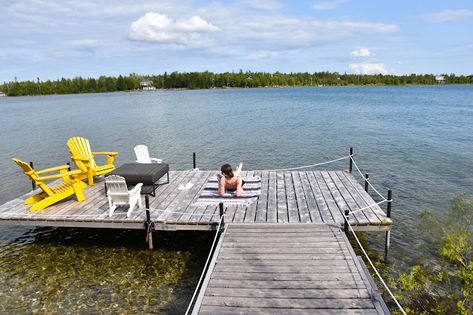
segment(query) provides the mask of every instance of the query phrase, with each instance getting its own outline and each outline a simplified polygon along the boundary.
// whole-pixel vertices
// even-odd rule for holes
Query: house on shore
[[[7,95],[5,93],[1,92],[0,93],[0,97],[4,97]]]
[[[156,90],[156,87],[154,86],[152,81],[143,81],[141,82],[140,83],[140,89],[144,91],[147,91]]]
[[[446,80],[444,76],[442,75],[436,75],[435,78],[437,84],[445,84],[446,82]]]

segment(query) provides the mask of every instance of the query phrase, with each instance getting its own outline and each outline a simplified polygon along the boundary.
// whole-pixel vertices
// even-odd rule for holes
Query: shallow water
[[[245,169],[275,169],[311,164],[346,155],[350,146],[354,147],[356,160],[364,172],[368,172],[373,183],[385,194],[389,187],[393,190],[393,217],[394,221],[390,267],[393,273],[425,260],[433,260],[431,249],[424,244],[416,228],[419,211],[427,207],[441,213],[448,206],[451,199],[463,192],[471,193],[473,186],[473,86],[404,86],[400,87],[346,87],[172,91],[7,98],[0,98],[0,130],[1,136],[0,177],[8,180],[0,188],[0,203],[5,202],[28,191],[30,184],[9,158],[13,156],[35,163],[35,168],[44,168],[69,162],[66,140],[75,135],[87,137],[96,151],[114,150],[119,152],[117,164],[134,160],[133,147],[139,143],[147,144],[154,156],[171,163],[171,169],[182,170],[192,168],[192,152],[196,152],[198,168],[216,170],[222,163],[243,160]],[[156,251],[145,251],[143,231],[120,231],[1,227],[0,232],[0,312],[52,312],[61,313],[116,312],[183,313],[194,289],[211,243],[211,235],[203,233],[161,233]],[[371,233],[369,237],[371,249],[383,252],[383,235]],[[320,169],[347,169],[347,160]]]

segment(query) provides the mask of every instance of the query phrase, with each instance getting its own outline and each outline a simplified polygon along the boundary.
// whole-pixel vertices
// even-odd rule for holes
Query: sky
[[[146,75],[177,71],[183,72],[198,71],[224,72],[228,71],[307,72],[329,71],[334,72],[372,74],[449,73],[473,75],[473,0],[430,1],[320,0],[294,1],[272,0],[213,1],[171,0],[156,1],[66,0],[0,0],[0,82],[17,80],[54,80],[60,78],[114,76],[136,73]]]

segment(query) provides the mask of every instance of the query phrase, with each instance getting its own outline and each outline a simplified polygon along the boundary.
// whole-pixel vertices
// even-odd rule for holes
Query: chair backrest
[[[12,158],[12,159],[22,170],[26,176],[45,192],[49,195],[53,194],[53,193],[49,187],[49,186],[39,179],[39,177],[32,167],[27,163],[23,161],[16,158]]]
[[[148,149],[149,148],[145,145],[141,144],[136,146],[135,145],[134,149],[138,163],[151,163],[151,161]]]
[[[81,137],[72,137],[67,141],[67,145],[70,151],[72,158],[84,159],[89,161],[91,169],[95,169],[96,164],[94,160],[88,139]],[[82,160],[75,160],[78,167],[84,171],[87,167]]]
[[[110,196],[115,203],[129,203],[129,193],[126,182],[124,177],[116,175],[110,175],[105,178],[107,190],[107,195]]]

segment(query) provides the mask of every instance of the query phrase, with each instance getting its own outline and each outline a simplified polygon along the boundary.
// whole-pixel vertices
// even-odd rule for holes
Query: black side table
[[[151,195],[155,198],[155,190],[160,184],[156,183],[167,173],[167,182],[162,184],[169,184],[169,164],[163,163],[152,163],[148,164],[136,163],[127,163],[117,168],[112,172],[108,175],[118,175],[124,177],[128,185],[135,185],[139,183],[143,183],[141,194],[147,194]]]

